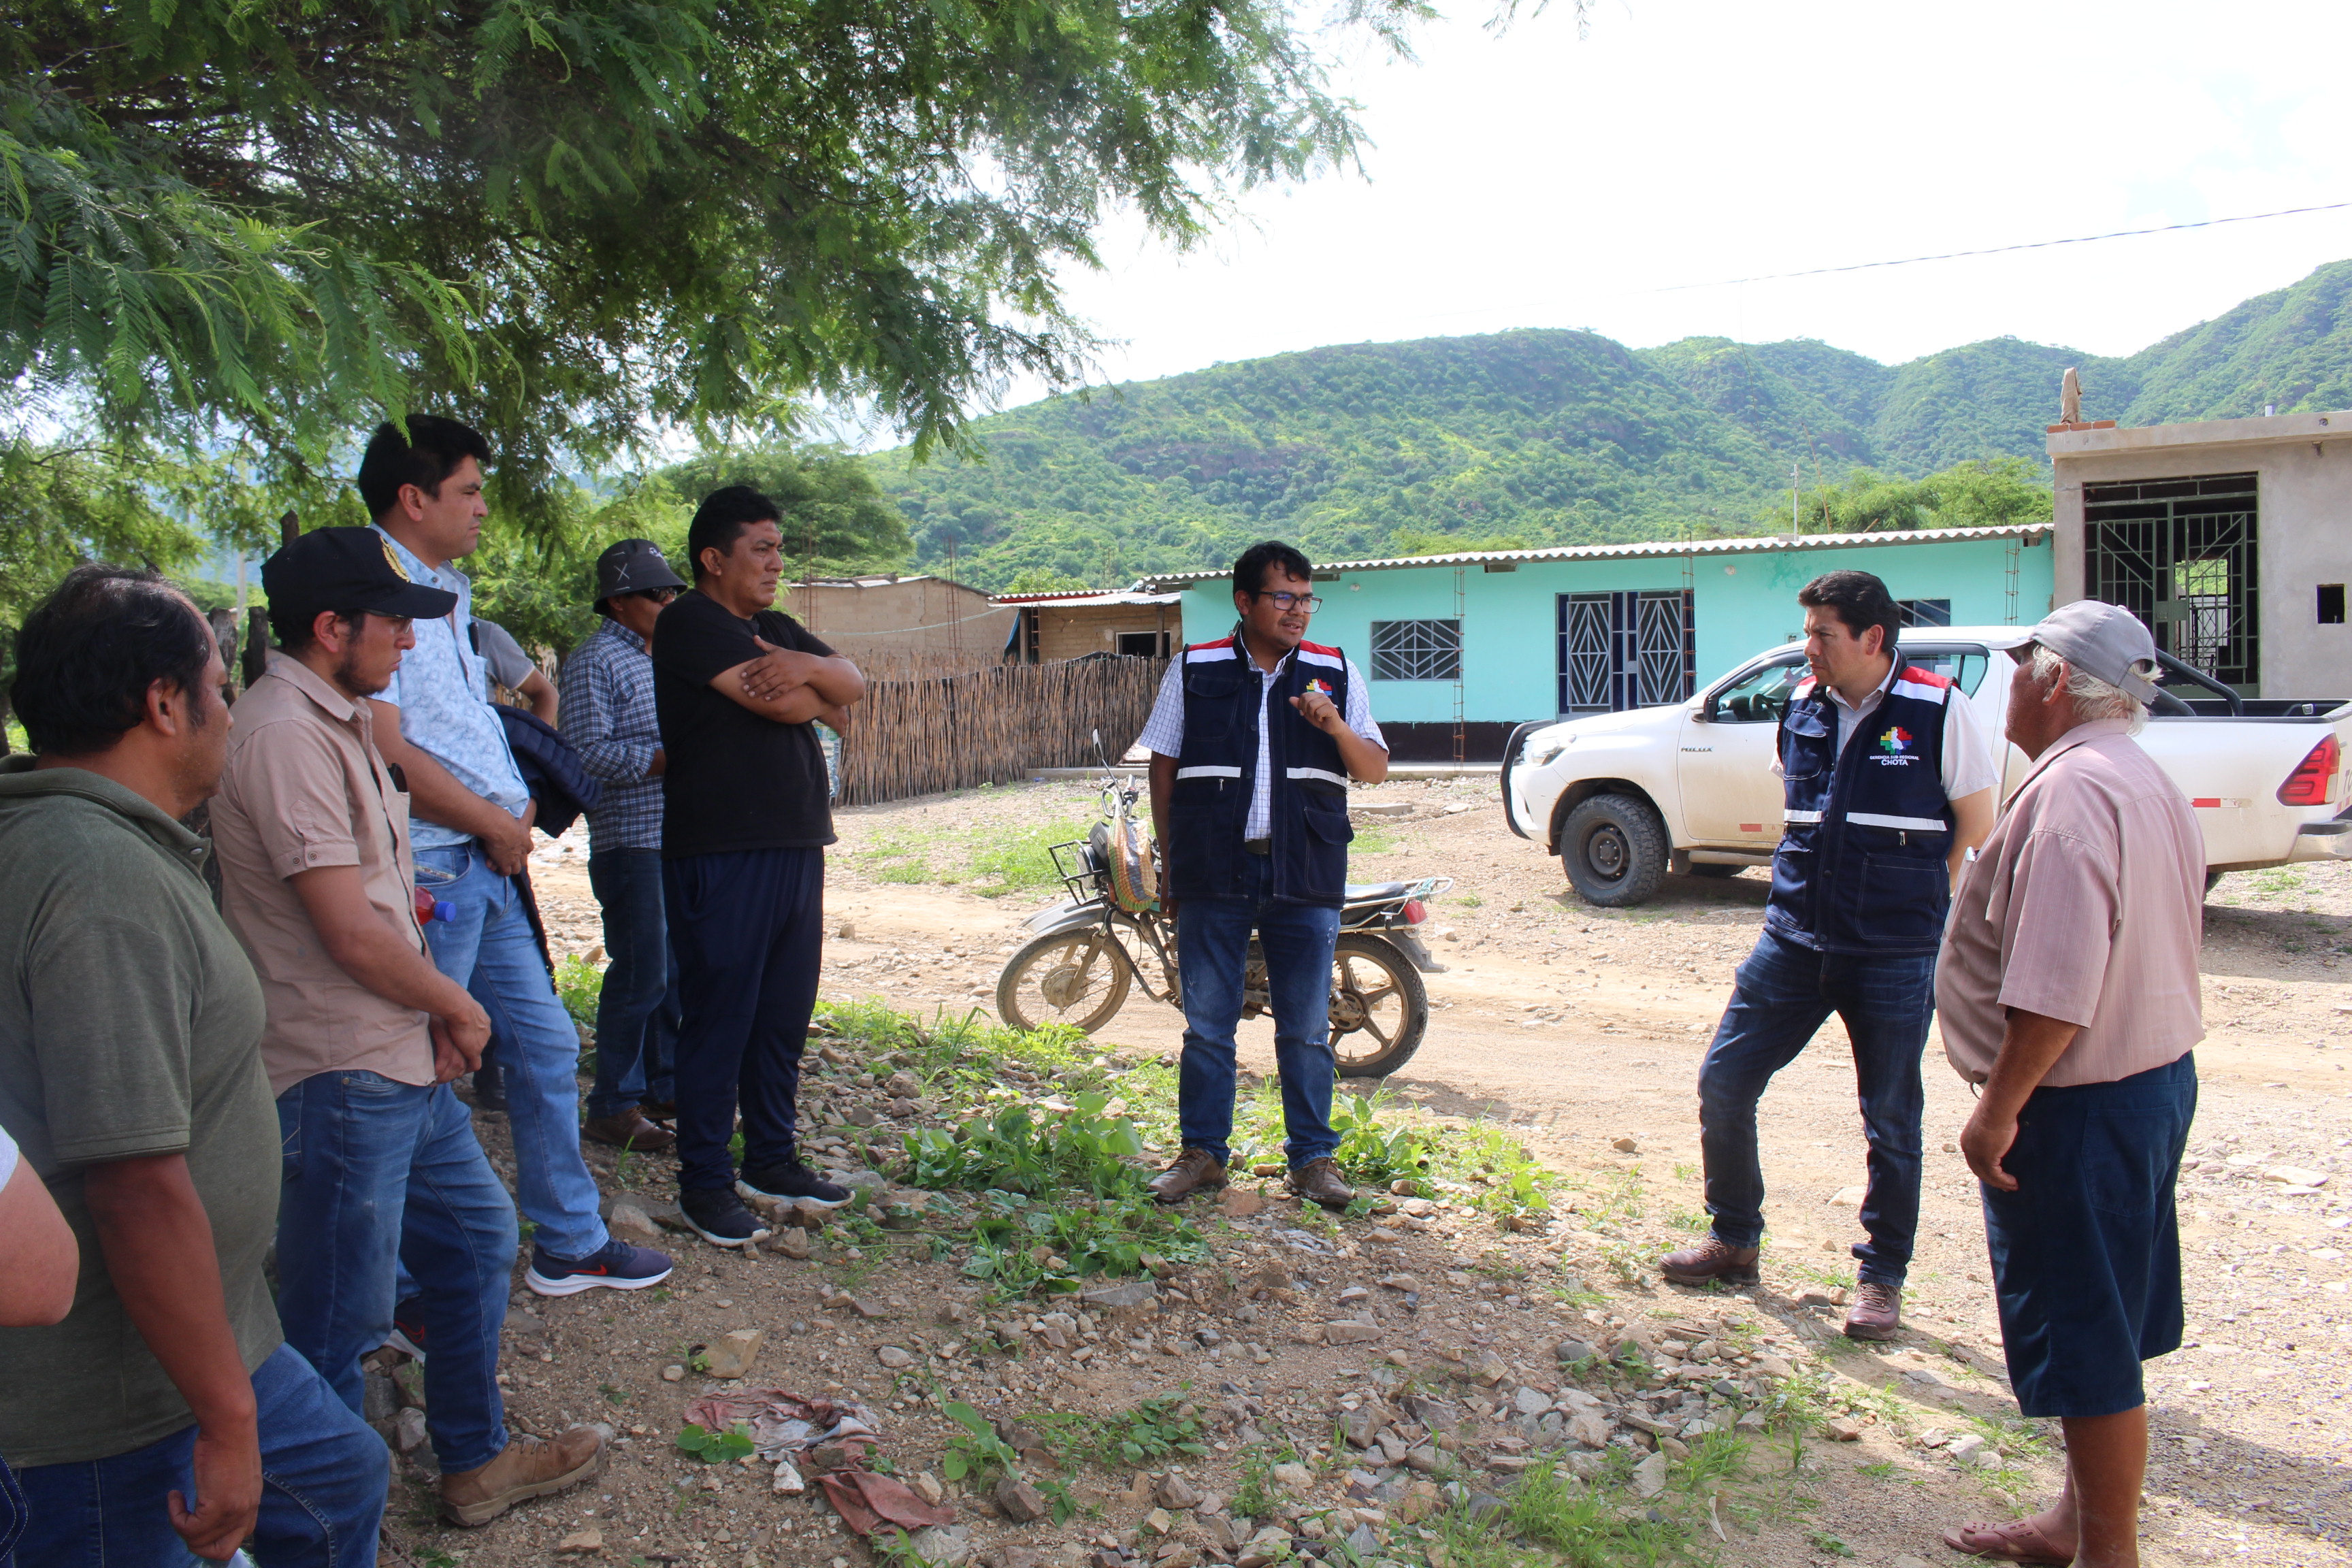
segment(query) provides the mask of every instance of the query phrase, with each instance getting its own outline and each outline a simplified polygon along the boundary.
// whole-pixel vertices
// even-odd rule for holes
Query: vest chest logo
[[[1334,689],[1327,680],[1318,678],[1309,679],[1306,684],[1305,690],[1329,699],[1334,695]]]
[[[1884,765],[1907,765],[1916,759],[1909,752],[1915,740],[1910,732],[1899,726],[1890,726],[1879,738],[1877,743],[1882,754],[1873,760]]]

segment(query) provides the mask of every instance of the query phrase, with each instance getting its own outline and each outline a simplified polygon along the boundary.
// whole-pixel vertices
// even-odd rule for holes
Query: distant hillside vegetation
[[[2003,338],[1961,346],[1893,367],[1811,340],[1754,345],[1699,337],[1637,352],[1593,333],[1552,330],[1314,349],[1041,402],[977,421],[990,460],[911,466],[903,449],[869,458],[878,484],[907,513],[919,566],[938,570],[954,542],[960,576],[992,589],[1028,571],[1109,584],[1155,571],[1223,564],[1253,539],[1279,534],[1324,560],[1381,555],[1399,533],[1424,550],[1432,540],[1591,542],[1748,531],[1786,506],[1792,462],[1808,488],[1843,486],[1856,468],[1916,479],[1973,459],[2016,457],[2044,465],[2044,426],[2056,417],[2058,380],[2068,364],[2082,372],[2085,416],[2134,425],[2352,405],[2352,262],[2339,262],[2122,360]]]

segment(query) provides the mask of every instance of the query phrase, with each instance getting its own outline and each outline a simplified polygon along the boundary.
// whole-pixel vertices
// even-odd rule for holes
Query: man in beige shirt
[[[424,1366],[428,1429],[441,1470],[444,1517],[469,1526],[593,1473],[603,1459],[597,1434],[581,1427],[548,1443],[509,1440],[495,1373],[518,1236],[513,1202],[490,1168],[449,1080],[478,1063],[490,1027],[484,1008],[434,964],[417,917],[405,783],[376,749],[368,697],[383,688],[415,640],[411,618],[448,614],[456,595],[410,581],[373,531],[315,530],[270,557],[262,574],[284,645],[241,701],[212,821],[222,868],[224,912],[259,974],[268,1016],[261,1044],[285,1150],[278,1231],[278,1310],[288,1339],[355,1412],[362,1406],[360,1360],[394,1331],[398,1275],[411,1275],[409,1341],[430,1346]]]
[[[1937,975],[1939,1021],[1949,1061],[1981,1094],[1960,1146],[1980,1181],[1991,1265],[2011,1385],[2022,1414],[2062,1420],[2068,1469],[2058,1502],[2027,1520],[1964,1525],[1944,1535],[1954,1549],[1988,1557],[2098,1568],[2137,1563],[2136,1522],[2147,1447],[2141,1362],[2179,1347],[2184,1319],[2173,1189],[2197,1099],[2192,1047],[2202,1036],[2198,965],[2205,866],[2201,835],[2187,800],[2131,737],[2144,721],[2157,650],[2146,627],[2123,609],[2086,599],[2054,610],[2014,653],[2006,732],[2034,764],[1955,893]]]

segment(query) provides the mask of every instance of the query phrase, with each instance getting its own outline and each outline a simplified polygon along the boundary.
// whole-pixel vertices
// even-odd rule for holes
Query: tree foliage
[[[291,6],[203,0],[144,6],[54,0],[14,9],[5,42],[16,70],[0,88],[0,365],[29,393],[88,409],[113,434],[238,432],[279,469],[302,479],[327,461],[335,437],[403,405],[456,414],[493,436],[507,514],[552,527],[565,465],[609,458],[665,421],[709,435],[773,426],[808,395],[865,399],[925,448],[961,443],[965,413],[1013,374],[1072,380],[1092,342],[1064,306],[1055,269],[1094,264],[1093,228],[1116,203],[1180,246],[1199,237],[1234,189],[1348,160],[1358,135],[1286,8],[1269,0],[940,0],[897,7],[842,0],[316,0]],[[1355,16],[1389,29],[1417,13],[1408,0],[1373,0]]]
[[[2024,459],[2013,457],[1965,462],[1914,480],[1859,468],[1851,471],[1841,488],[1803,491],[1801,512],[1802,531],[1839,532],[2005,525],[2050,521],[2054,512],[2048,478]],[[1789,512],[1777,508],[1759,514],[1757,526],[1769,532],[1788,527]]]

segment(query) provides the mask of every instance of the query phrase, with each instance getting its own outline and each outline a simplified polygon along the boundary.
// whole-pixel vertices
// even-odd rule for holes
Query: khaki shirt
[[[2200,962],[2205,868],[2202,836],[2186,798],[2116,720],[2077,725],[2040,756],[1956,889],[1937,970],[1938,1025],[1949,1062],[1969,1082],[1987,1079],[2003,1042],[2007,1008],[2019,1008],[2082,1026],[2042,1082],[2055,1087],[2116,1080],[2176,1061],[2202,1037]]]
[[[429,1085],[436,1071],[426,1015],[380,997],[355,980],[326,952],[290,878],[312,868],[357,866],[369,905],[425,953],[428,950],[415,913],[408,795],[394,786],[373,741],[370,710],[293,658],[273,650],[267,673],[236,704],[226,773],[210,815],[222,879],[224,916],[248,953],[261,982],[268,1016],[261,1047],[273,1096],[321,1071],[365,1069],[404,1084]]]

